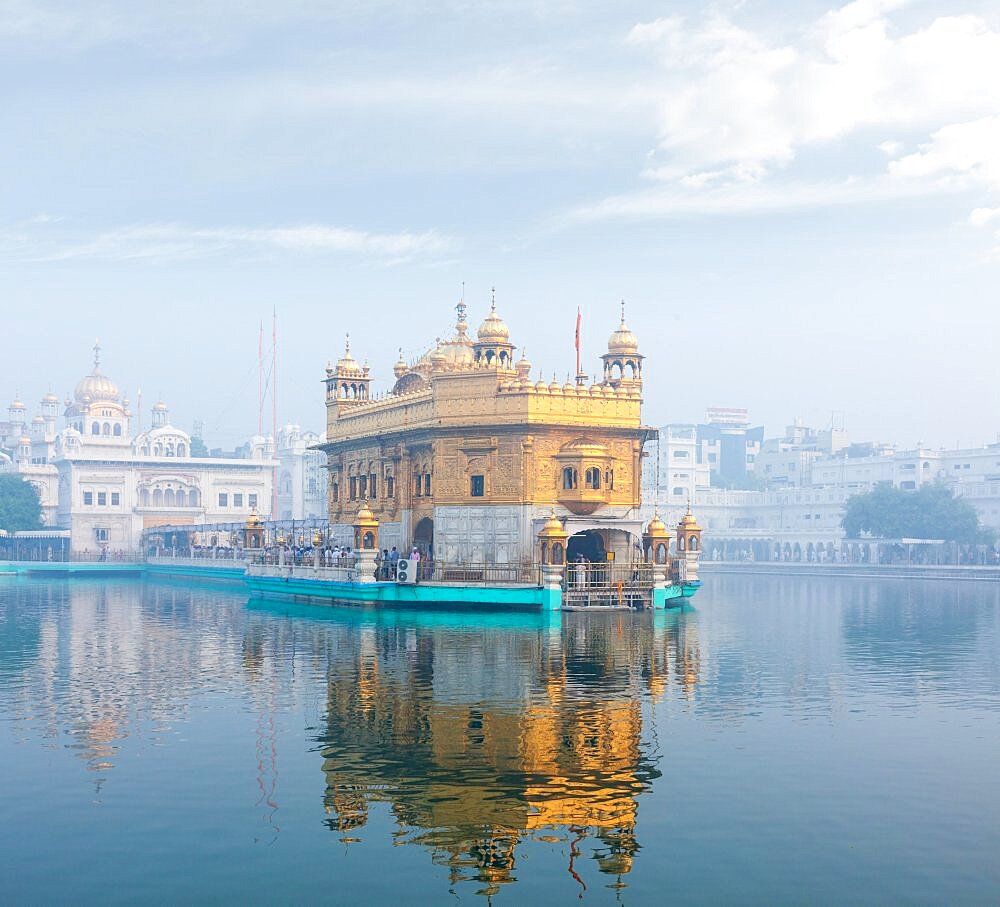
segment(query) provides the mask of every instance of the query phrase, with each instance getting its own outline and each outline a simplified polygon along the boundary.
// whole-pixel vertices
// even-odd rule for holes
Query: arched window
[[[148,507],[150,503],[150,496],[148,488],[141,488],[139,494],[140,506],[144,507]]]
[[[163,455],[163,451],[162,445],[156,444],[153,448],[153,455],[158,457]]]
[[[100,434],[100,426],[98,422],[94,422],[91,429],[91,433],[96,436]]]
[[[697,536],[691,536],[689,543],[689,550],[694,551],[698,551],[699,542]]]
[[[177,457],[186,457],[186,445],[183,443],[178,443],[177,448]]]
[[[578,474],[575,468],[568,466],[563,469],[563,490],[572,490],[577,487],[578,479]]]
[[[111,427],[109,423],[103,423],[102,434],[105,436],[111,436]]]
[[[121,425],[116,423],[113,428],[113,435],[116,437],[122,437],[122,429]]]
[[[164,498],[164,505],[167,507],[171,507],[175,506],[175,495],[173,490],[168,488],[165,493]]]
[[[591,467],[586,470],[585,477],[585,484],[587,488],[598,490],[601,486],[601,470],[597,467]]]
[[[165,454],[168,457],[174,457],[174,448],[172,444],[168,444],[166,447]]]
[[[163,507],[163,493],[161,489],[157,488],[154,489],[152,498],[154,507]]]
[[[189,507],[199,507],[199,493],[197,489],[191,489],[188,496],[189,500]]]
[[[685,493],[685,489],[680,486],[675,486],[672,490],[672,494],[676,496],[683,496]]]
[[[186,507],[186,495],[184,490],[178,490],[176,494],[175,506],[180,507]]]

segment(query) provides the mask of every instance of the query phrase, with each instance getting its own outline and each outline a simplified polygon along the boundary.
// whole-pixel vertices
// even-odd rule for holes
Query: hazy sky
[[[0,394],[34,403],[50,388],[62,397],[90,369],[94,337],[102,338],[104,370],[148,408],[161,392],[183,428],[201,418],[209,444],[231,443],[256,431],[258,329],[276,307],[279,323],[279,418],[323,431],[323,366],[340,355],[349,329],[355,356],[368,356],[380,389],[387,389],[399,345],[414,357],[450,330],[463,280],[473,327],[484,317],[493,284],[499,311],[546,381],[572,370],[575,309],[582,307],[587,367],[596,372],[622,296],[646,357],[646,422],[699,420],[708,405],[744,406],[775,435],[796,415],[822,428],[840,411],[853,438],[952,445],[992,441],[998,433],[997,289],[1000,272],[1000,0],[914,0],[687,2],[322,2],[315,0],[173,0],[169,3],[0,0]]]

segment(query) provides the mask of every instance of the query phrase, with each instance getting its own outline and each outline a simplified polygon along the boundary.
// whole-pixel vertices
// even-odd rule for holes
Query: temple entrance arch
[[[591,529],[576,533],[569,538],[567,546],[567,561],[576,562],[581,555],[586,561],[594,563],[605,562],[607,558],[604,538],[599,530]]]
[[[413,544],[420,552],[422,557],[433,557],[433,520],[429,517],[425,517],[418,522],[414,530],[413,539]]]

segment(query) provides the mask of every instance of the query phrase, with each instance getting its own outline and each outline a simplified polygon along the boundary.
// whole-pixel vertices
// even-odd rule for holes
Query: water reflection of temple
[[[357,841],[375,803],[388,803],[397,824],[394,843],[414,843],[430,848],[434,862],[447,866],[451,883],[479,882],[481,893],[491,894],[517,879],[517,846],[525,839],[569,842],[568,872],[583,886],[580,843],[586,841],[600,871],[620,885],[641,848],[635,832],[639,797],[659,775],[660,752],[643,734],[643,702],[657,702],[671,685],[688,694],[698,682],[698,645],[684,615],[627,616],[594,614],[541,634],[475,632],[443,635],[386,627],[363,631],[353,652],[340,650],[329,671],[326,731],[320,740],[326,784],[327,824],[347,842]]]

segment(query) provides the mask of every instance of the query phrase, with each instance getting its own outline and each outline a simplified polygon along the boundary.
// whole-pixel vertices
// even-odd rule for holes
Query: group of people
[[[395,545],[390,549],[383,549],[376,557],[376,578],[385,581],[394,581],[397,577],[399,559],[404,558]],[[422,559],[420,552],[417,547],[413,547],[409,555],[405,556],[414,566],[414,574],[417,579],[430,576],[431,562],[429,558]]]

